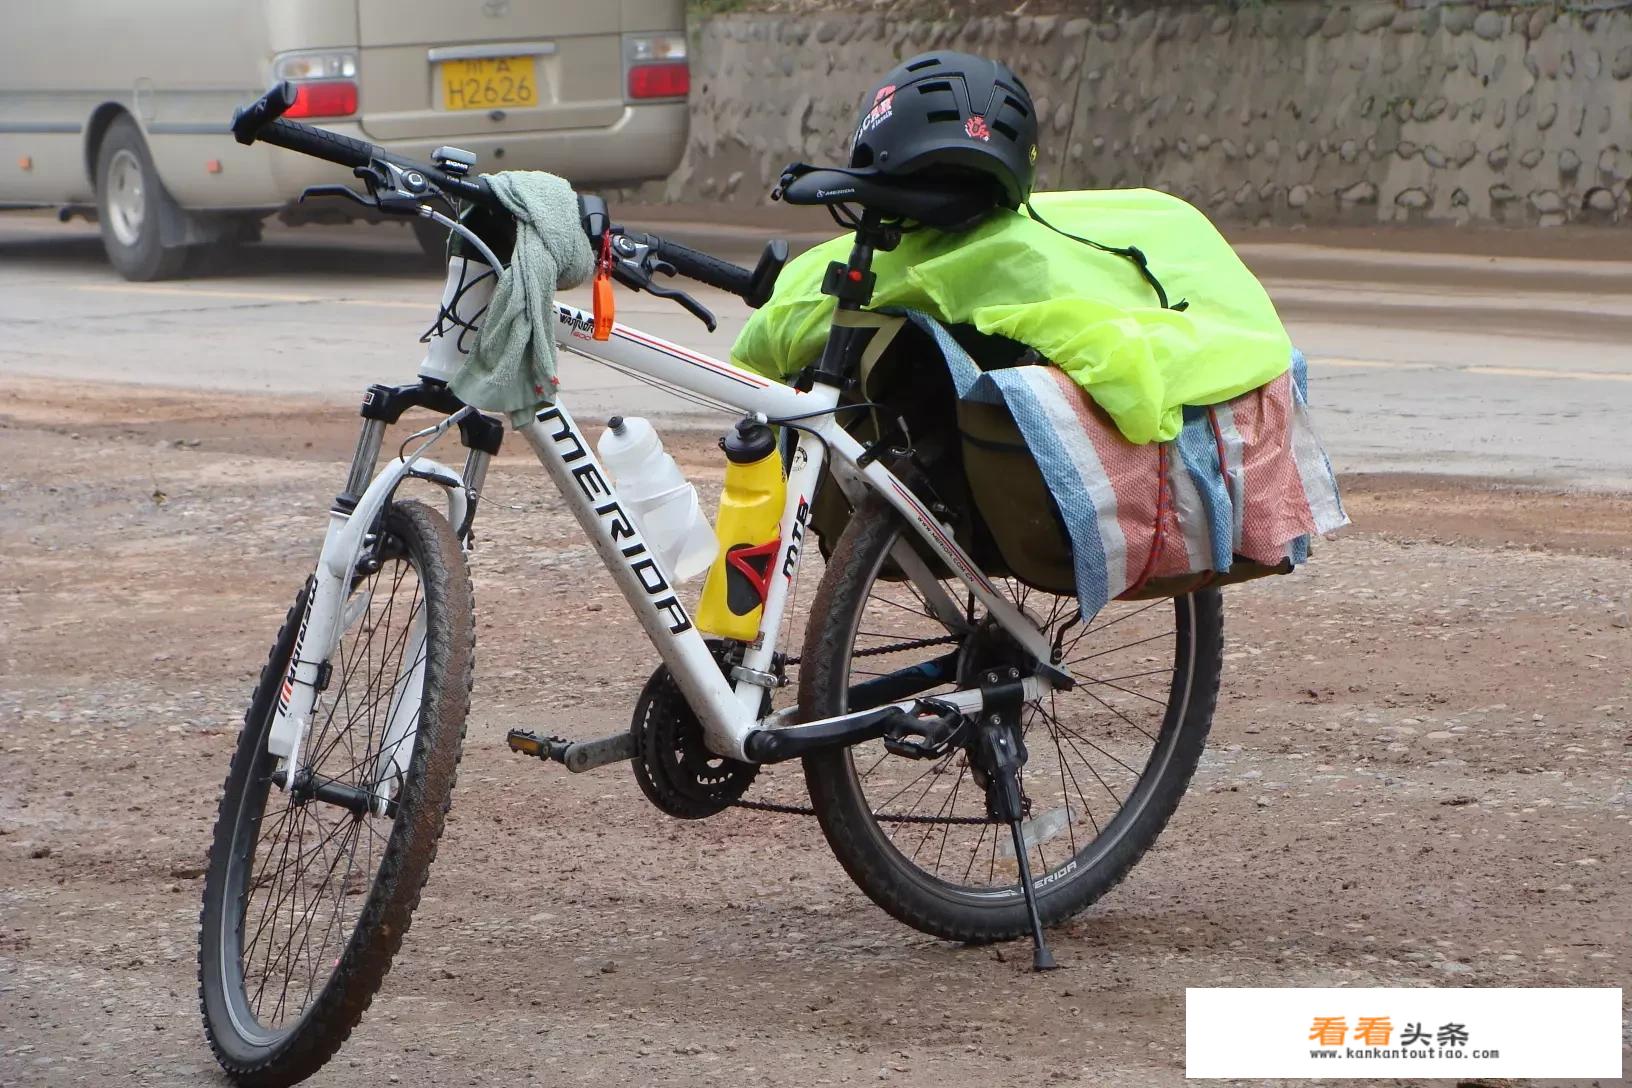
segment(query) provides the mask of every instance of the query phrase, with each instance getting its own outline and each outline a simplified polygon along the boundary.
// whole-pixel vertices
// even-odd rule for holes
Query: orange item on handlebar
[[[592,337],[597,341],[609,341],[615,318],[615,305],[611,275],[612,262],[611,233],[607,232],[602,234],[601,249],[592,285],[593,315]]]

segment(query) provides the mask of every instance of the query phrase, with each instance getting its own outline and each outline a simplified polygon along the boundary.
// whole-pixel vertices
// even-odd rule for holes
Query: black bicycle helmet
[[[1035,179],[1038,127],[1032,98],[1019,78],[1004,64],[966,53],[935,51],[912,57],[888,73],[862,101],[861,114],[852,144],[850,167],[878,175],[897,177],[932,170],[937,179],[960,174],[993,181],[995,201],[1012,209],[1028,201]]]

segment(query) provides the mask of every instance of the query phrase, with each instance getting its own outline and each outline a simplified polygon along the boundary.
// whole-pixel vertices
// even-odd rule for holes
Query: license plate
[[[444,61],[440,63],[443,108],[447,110],[468,110],[510,107],[530,107],[538,104],[536,60],[532,55]]]

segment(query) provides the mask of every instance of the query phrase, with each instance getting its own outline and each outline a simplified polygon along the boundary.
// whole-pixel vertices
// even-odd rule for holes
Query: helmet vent
[[[1028,116],[1029,112],[1027,108],[1022,102],[1011,96],[1005,96],[1005,105],[1014,110],[1022,117]]]
[[[913,63],[906,65],[906,70],[910,72],[914,72],[941,65],[941,61],[939,57],[928,57]]]
[[[1007,123],[1003,121],[994,121],[990,123],[990,128],[1000,133],[1011,141],[1017,140],[1018,135],[1017,130]]]
[[[945,93],[952,91],[952,86],[950,82],[945,80],[937,80],[937,81],[921,83],[916,86],[920,94]]]
[[[929,111],[926,116],[926,120],[930,123],[955,122],[962,120],[962,114],[957,110],[942,109]]]

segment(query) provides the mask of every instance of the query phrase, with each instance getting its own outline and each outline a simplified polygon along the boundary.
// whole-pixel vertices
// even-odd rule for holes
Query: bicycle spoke
[[[1132,696],[1165,706],[1167,702],[1121,686],[1108,679],[1102,679],[1089,676],[1088,680],[1090,686],[1105,686]]]
[[[1156,641],[1171,638],[1168,633],[1160,633],[1140,640],[1104,650],[1065,662],[1066,668],[1084,661],[1094,660],[1126,649]]]
[[[1100,843],[1114,822],[1102,813],[1120,811],[1157,740],[1165,715],[1171,685],[1181,681],[1173,665],[1160,659],[1177,638],[1169,600],[1162,599],[1104,613],[1084,624],[1076,598],[1046,593],[1015,579],[996,582],[1000,592],[1049,639],[1060,637],[1060,658],[1079,677],[1076,687],[1027,703],[1019,724],[1029,754],[1021,773],[1029,823],[1022,843],[1037,878],[1057,869]],[[853,772],[883,837],[896,846],[905,863],[962,887],[1012,887],[1019,859],[1009,860],[1005,828],[987,815],[985,789],[964,786],[971,769],[966,756],[954,774],[946,755],[926,769],[870,743],[852,750]],[[952,600],[961,601],[976,642],[971,650],[970,634],[949,634],[927,607],[925,593],[911,583],[874,582],[856,626],[846,682],[855,686],[924,661],[930,637],[966,647],[954,657],[960,676],[948,676],[942,690],[969,685],[981,669],[1025,661],[1023,655],[995,628],[978,599],[964,587],[947,583]],[[972,835],[957,830],[968,824],[980,825]]]
[[[1112,705],[1085,686],[1082,690],[1107,710],[1150,740],[1154,745],[1155,737],[1131,719],[1122,711]]]
[[[269,789],[250,863],[239,946],[245,998],[253,1015],[271,1028],[297,1020],[325,985],[360,913],[347,901],[374,880],[394,821],[367,814],[345,813],[311,797],[272,794]],[[299,771],[370,790],[375,776],[395,758],[396,745],[409,743],[417,733],[415,721],[388,745],[384,741],[393,719],[404,714],[404,702],[419,696],[413,686],[428,657],[426,643],[414,636],[428,603],[415,564],[400,556],[360,581],[353,591],[369,597],[331,656],[331,686],[320,695]]]
[[[963,780],[968,770],[968,765],[966,761],[960,768],[958,779],[955,781],[948,804],[948,811],[955,811],[956,799]],[[943,823],[941,845],[937,853],[935,871],[938,875],[940,870],[941,862],[950,833],[951,823]]]

